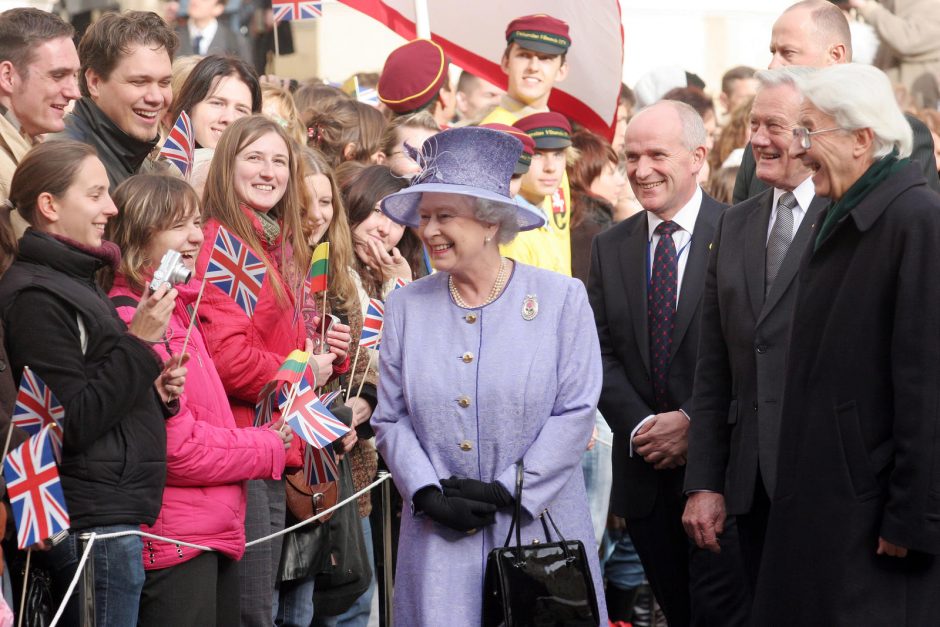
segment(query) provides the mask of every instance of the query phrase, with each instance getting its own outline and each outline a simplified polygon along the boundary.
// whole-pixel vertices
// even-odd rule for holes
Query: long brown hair
[[[198,196],[191,186],[181,179],[172,176],[153,174],[139,174],[124,181],[115,190],[114,201],[119,211],[118,216],[107,223],[106,238],[121,247],[122,257],[118,272],[123,275],[134,290],[141,291],[148,277],[147,270],[156,266],[160,260],[148,258],[145,249],[154,235],[170,228],[200,211]]]
[[[605,167],[611,163],[616,167],[618,163],[617,156],[610,144],[602,137],[586,129],[581,129],[571,136],[572,146],[577,152],[577,158],[567,169],[573,198],[576,194],[583,194],[598,199],[590,191],[590,186],[603,172]],[[577,227],[584,219],[584,208],[581,202],[574,202],[572,210],[571,227]]]
[[[348,271],[354,257],[351,233],[341,195],[334,172],[322,154],[310,147],[303,147],[300,152],[303,168],[303,176],[322,175],[329,181],[332,193],[333,216],[323,239],[330,243],[330,256],[329,297],[343,309],[348,310],[358,297],[357,291]],[[308,196],[306,203],[313,203],[317,200]],[[310,242],[311,249],[318,242]]]
[[[285,142],[289,159],[289,175],[287,188],[283,196],[267,214],[277,220],[281,228],[282,241],[290,246],[282,246],[282,255],[279,274],[286,280],[298,284],[289,286],[296,290],[305,275],[306,265],[309,261],[302,225],[302,210],[305,194],[301,165],[296,145],[279,124],[260,114],[235,120],[223,134],[215,150],[205,184],[203,199],[204,218],[214,218],[242,240],[256,253],[260,256],[268,268],[272,268],[271,260],[267,256],[251,220],[241,209],[242,200],[238,197],[233,184],[237,156],[249,145],[268,133],[275,133]],[[283,297],[282,288],[277,281],[271,281],[278,299]]]

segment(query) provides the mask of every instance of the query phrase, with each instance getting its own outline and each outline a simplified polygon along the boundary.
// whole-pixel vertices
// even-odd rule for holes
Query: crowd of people
[[[577,45],[563,20],[542,14],[518,17],[505,28],[505,90],[464,70],[451,86],[449,59],[437,42],[417,38],[392,51],[379,74],[358,74],[343,86],[262,76],[242,36],[223,21],[224,2],[190,0],[186,19],[142,11],[106,12],[80,33],[57,15],[31,8],[0,12],[0,434],[16,449],[29,435],[11,422],[18,385],[29,368],[62,403],[60,477],[71,529],[21,551],[10,520],[4,547],[6,603],[29,622],[64,603],[63,624],[78,625],[90,597],[97,625],[368,626],[387,567],[394,566],[394,623],[401,625],[485,625],[483,590],[489,551],[503,546],[514,522],[525,541],[545,542],[550,528],[584,544],[592,588],[545,624],[653,625],[927,625],[935,621],[940,580],[940,462],[937,450],[940,297],[928,288],[940,239],[940,114],[936,83],[940,52],[927,45],[937,2],[801,0],[780,14],[768,36],[767,71],[741,65],[726,71],[717,93],[682,68],[658,68],[620,92],[612,136],[598,134],[548,107],[553,90],[570,72],[566,56]],[[262,411],[269,384],[296,351],[305,352],[313,387],[339,391],[329,410],[350,429],[329,448],[337,462],[335,480],[311,487],[311,453],[276,404]],[[223,289],[209,280],[217,241],[252,261],[258,289]],[[391,512],[379,512],[369,491],[320,521],[279,533],[372,484],[384,467],[396,485]],[[177,119],[192,124],[193,158],[182,166],[160,150]],[[88,532],[107,536],[93,546],[94,578],[69,592]],[[311,259],[329,243],[326,291],[310,289]],[[875,41],[874,65],[853,62],[853,36],[865,31]],[[169,282],[157,269],[173,251],[193,279]],[[392,520],[393,565],[384,564],[378,524],[385,514]],[[375,86],[379,104],[359,101],[360,86]],[[902,31],[925,44],[898,45]]]

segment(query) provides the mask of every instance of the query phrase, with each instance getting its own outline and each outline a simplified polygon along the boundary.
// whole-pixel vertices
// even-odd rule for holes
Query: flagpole
[[[370,351],[368,361],[356,395],[357,398],[360,397],[369,369],[370,369],[375,351]]]
[[[197,313],[206,283],[204,279],[198,293],[193,310],[192,315],[184,341],[181,352],[181,357],[185,352],[197,317]]]
[[[414,0],[415,20],[416,32],[417,38],[431,39],[431,32],[429,19],[428,0]]]
[[[25,600],[27,589],[27,584],[30,566],[32,547],[27,548],[27,554],[26,563],[24,571],[23,587],[22,588],[20,604],[19,608],[17,626],[22,627],[23,619],[26,613],[25,608]]]
[[[275,50],[275,57],[273,65],[272,63],[271,73],[275,75],[277,69],[276,64],[280,54],[279,51],[279,42],[278,31],[279,21],[275,17],[274,21],[273,30]]]
[[[353,378],[354,378],[359,357],[360,353],[361,346],[357,344],[356,352],[350,372],[349,377],[349,384],[346,392],[345,401],[348,402],[350,398],[351,391]],[[361,335],[360,340],[361,342]]]

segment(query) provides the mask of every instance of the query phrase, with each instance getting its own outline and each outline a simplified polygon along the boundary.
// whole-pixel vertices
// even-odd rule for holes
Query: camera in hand
[[[184,265],[181,255],[178,251],[168,250],[163,257],[159,266],[155,272],[149,286],[151,294],[165,284],[171,288],[179,284],[183,284],[188,283],[192,275],[192,271]]]

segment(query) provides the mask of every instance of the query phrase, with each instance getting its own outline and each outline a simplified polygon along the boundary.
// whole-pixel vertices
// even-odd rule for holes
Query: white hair
[[[495,224],[497,228],[495,239],[497,244],[506,244],[513,240],[519,231],[517,212],[507,204],[482,198],[475,198],[474,211],[474,216],[478,221],[489,224]]]
[[[839,127],[848,130],[868,128],[873,131],[873,157],[877,159],[887,155],[896,149],[901,159],[910,156],[913,144],[912,129],[897,103],[891,82],[882,71],[870,66],[852,63],[829,66],[797,79],[797,84],[803,96],[821,111],[833,117]]]
[[[784,85],[788,85],[793,87],[798,90],[797,79],[806,77],[817,71],[818,68],[803,66],[785,66],[780,68],[757,71],[754,76],[760,84],[760,88],[769,88]]]

